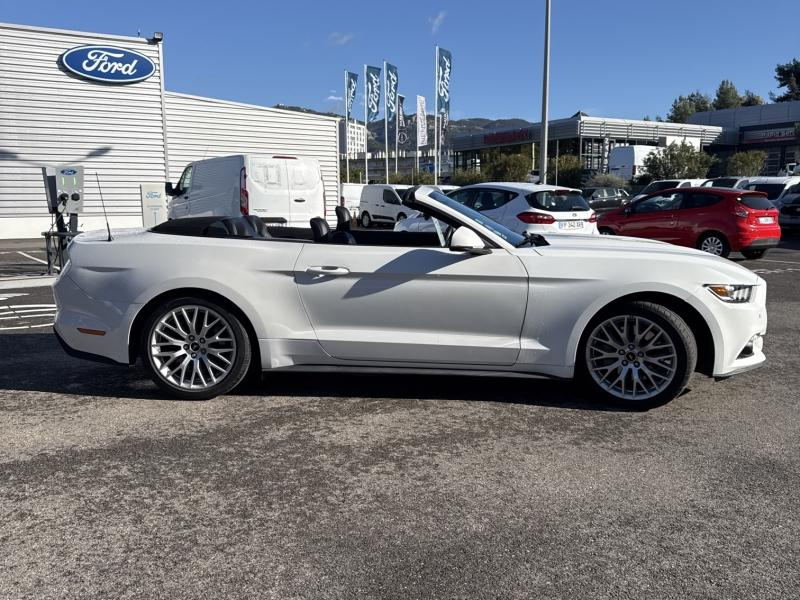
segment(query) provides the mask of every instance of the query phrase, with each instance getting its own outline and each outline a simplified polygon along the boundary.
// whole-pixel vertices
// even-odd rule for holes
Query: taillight
[[[240,210],[241,214],[245,216],[249,214],[249,196],[247,188],[247,177],[246,168],[242,167],[240,174]]]
[[[742,206],[738,204],[734,206],[734,215],[740,218],[747,219],[750,214],[748,210]]]
[[[596,223],[597,221],[597,214],[593,212],[590,216],[588,220],[588,222],[592,223]]]
[[[527,224],[551,224],[555,222],[555,218],[551,215],[531,212],[522,212],[517,215],[517,218],[521,221]]]

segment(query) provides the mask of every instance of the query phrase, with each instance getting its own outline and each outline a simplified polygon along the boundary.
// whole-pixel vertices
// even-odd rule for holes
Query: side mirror
[[[452,235],[449,250],[459,252],[466,252],[475,255],[482,255],[491,253],[491,249],[485,247],[484,242],[477,233],[470,229],[462,226],[456,229]]]
[[[626,205],[623,210],[623,214],[627,217],[628,217],[632,214],[633,210],[633,209],[630,205]]]
[[[176,196],[180,195],[181,190],[178,188],[174,187],[172,183],[170,182],[166,182],[165,185],[165,193],[170,196]]]

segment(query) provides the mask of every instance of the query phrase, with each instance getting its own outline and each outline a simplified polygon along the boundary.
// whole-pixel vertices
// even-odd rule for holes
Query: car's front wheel
[[[611,229],[607,227],[602,227],[598,229],[599,234],[602,235],[614,235],[614,231]]]
[[[247,332],[236,315],[215,303],[199,298],[185,297],[167,301],[154,310],[148,318],[143,329],[141,355],[145,366],[156,385],[170,395],[187,400],[205,400],[228,392],[241,382],[249,369],[252,355]]]
[[[659,304],[636,301],[613,307],[598,315],[588,327],[583,337],[577,368],[578,374],[593,392],[612,402],[645,408],[662,404],[678,396],[686,386],[695,368],[697,360],[697,345],[691,330],[678,314]]]
[[[363,213],[362,213],[360,221],[361,221],[361,226],[364,228],[370,228],[372,224],[372,220],[369,214],[370,213],[365,212]]]

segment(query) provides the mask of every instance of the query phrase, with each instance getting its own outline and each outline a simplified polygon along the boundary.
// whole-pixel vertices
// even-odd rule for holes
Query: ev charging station
[[[48,272],[52,271],[53,266],[59,267],[65,263],[65,253],[67,245],[71,238],[79,234],[78,228],[78,215],[84,211],[84,168],[80,165],[62,165],[53,167],[43,167],[42,172],[49,212],[54,215],[56,231],[51,230],[42,233],[46,241],[48,268]],[[57,239],[53,244],[53,237]]]

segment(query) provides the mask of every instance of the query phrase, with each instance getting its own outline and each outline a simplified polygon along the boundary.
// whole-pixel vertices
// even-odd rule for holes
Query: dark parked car
[[[598,229],[601,234],[612,234],[660,240],[683,246],[694,247],[725,258],[732,251],[739,251],[747,258],[761,258],[768,248],[776,246],[780,242],[781,231],[778,221],[778,211],[764,193],[724,188],[696,187],[664,190],[633,201],[622,209],[603,213],[598,216]]]
[[[620,207],[627,203],[630,199],[629,195],[624,189],[609,187],[592,187],[583,189],[582,195],[593,210],[606,210]]]

